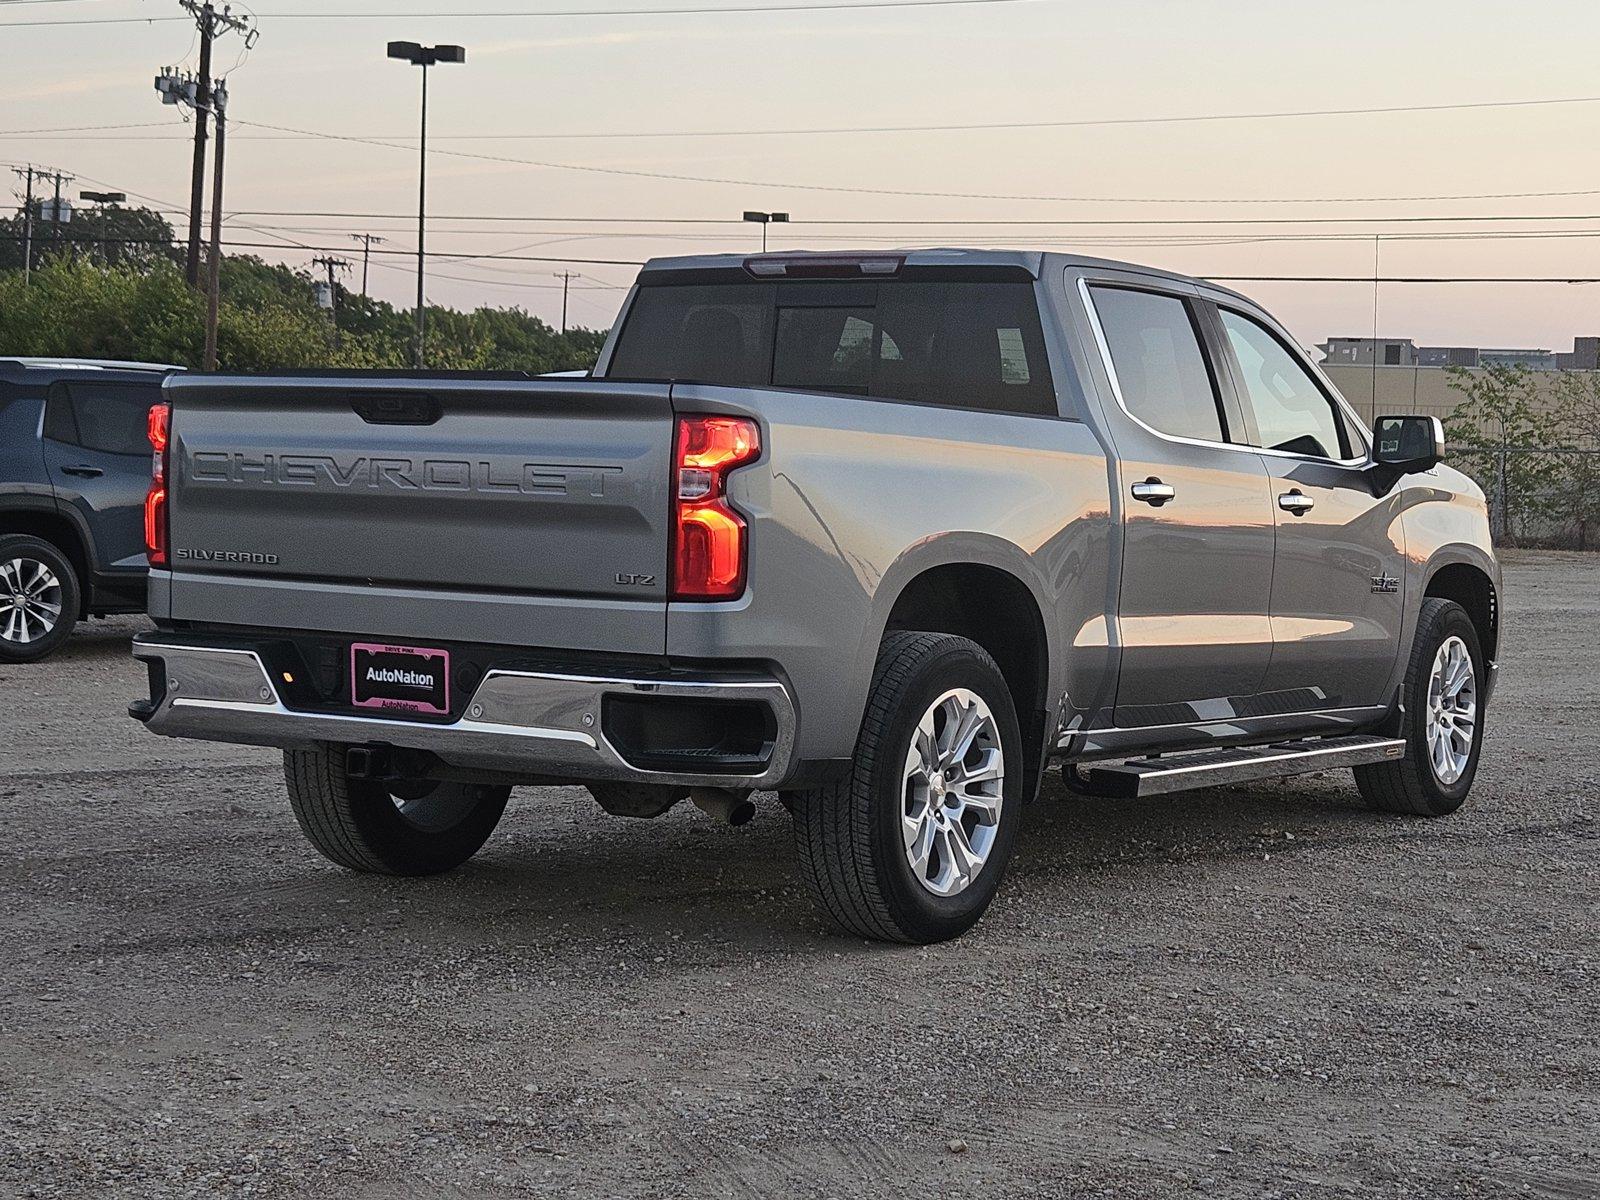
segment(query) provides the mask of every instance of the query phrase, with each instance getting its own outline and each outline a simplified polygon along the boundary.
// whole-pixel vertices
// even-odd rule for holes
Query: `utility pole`
[[[24,230],[23,246],[24,254],[24,285],[31,281],[33,243],[36,223],[41,220],[53,220],[57,226],[52,232],[52,241],[60,238],[60,225],[64,219],[70,219],[70,214],[64,209],[61,194],[63,186],[73,180],[72,176],[61,171],[26,164],[12,169],[14,174],[25,181],[23,214]],[[47,202],[35,202],[35,182],[53,183],[54,195],[48,218],[43,211]]]
[[[194,150],[192,163],[189,236],[186,264],[186,276],[191,286],[199,286],[200,252],[208,127],[208,117],[211,111],[211,70],[213,41],[218,32],[236,31],[244,35],[247,49],[254,45],[258,31],[251,27],[249,18],[232,15],[231,5],[224,4],[220,13],[210,0],[179,0],[180,6],[194,18],[199,32],[199,58],[197,86],[193,99],[195,118]]]
[[[216,118],[215,160],[213,171],[213,195],[211,215],[211,238],[208,268],[207,313],[203,369],[207,372],[216,371],[220,297],[221,242],[226,131],[227,87],[225,82],[219,81],[209,90]]]
[[[53,227],[51,240],[53,247],[58,247],[62,234],[62,226],[65,222],[66,217],[62,207],[62,191],[63,183],[73,178],[58,171],[53,173],[54,191],[52,214]]]
[[[554,274],[563,281],[562,298],[561,333],[564,338],[567,331],[568,294],[571,279],[583,277],[581,275],[568,271]]]
[[[24,257],[23,278],[25,287],[29,284],[31,276],[32,237],[34,220],[33,184],[37,169],[30,163],[22,167],[13,167],[13,173],[26,180],[23,198],[24,202],[24,234],[23,243]]]
[[[347,259],[331,255],[314,257],[312,261],[314,266],[320,266],[326,268],[329,301],[328,306],[334,329],[334,342],[336,349],[341,343],[341,333],[338,323],[337,287],[334,272],[350,270],[351,264]]]
[[[388,239],[368,233],[356,233],[350,235],[351,239],[363,243],[362,274],[362,293],[365,298],[368,291],[368,278],[371,248],[375,244],[383,244]]]

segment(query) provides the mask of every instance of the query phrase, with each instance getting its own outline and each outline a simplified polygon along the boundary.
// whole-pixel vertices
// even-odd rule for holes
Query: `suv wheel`
[[[305,836],[327,859],[355,871],[410,876],[437,874],[454,868],[472,857],[492,834],[507,804],[511,788],[432,780],[378,783],[350,778],[344,767],[344,746],[327,746],[312,750],[285,750],[285,780],[294,814]]]
[[[40,660],[60,647],[71,634],[81,607],[81,587],[70,561],[52,544],[31,535],[0,536],[0,662],[28,662]]]
[[[1482,698],[1484,663],[1475,628],[1463,607],[1451,601],[1430,597],[1422,605],[1403,689],[1405,708],[1402,734],[1407,744],[1405,757],[1397,761],[1353,768],[1360,793],[1374,810],[1439,817],[1455,811],[1467,798],[1478,764],[1484,729]]]
[[[868,704],[850,773],[834,785],[796,795],[793,806],[799,856],[814,899],[824,914],[845,932],[888,941],[932,943],[960,935],[980,918],[995,895],[1011,854],[1022,807],[1023,770],[1020,732],[1009,690],[994,660],[973,641],[948,634],[896,632],[886,638],[876,664]]]

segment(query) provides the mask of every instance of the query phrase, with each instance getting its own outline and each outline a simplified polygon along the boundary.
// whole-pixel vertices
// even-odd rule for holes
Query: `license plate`
[[[357,643],[351,646],[352,699],[355,706],[433,715],[447,714],[449,710],[449,651],[388,644]]]

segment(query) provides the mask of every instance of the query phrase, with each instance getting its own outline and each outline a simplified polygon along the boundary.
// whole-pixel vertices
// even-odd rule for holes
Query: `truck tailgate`
[[[567,380],[385,379],[195,377],[174,382],[167,392],[174,406],[170,490],[171,616],[181,619],[546,646],[662,652],[665,630],[672,411],[667,387]]]

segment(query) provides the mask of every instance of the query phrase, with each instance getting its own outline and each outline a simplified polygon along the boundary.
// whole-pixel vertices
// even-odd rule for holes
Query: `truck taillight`
[[[678,600],[713,600],[737,598],[744,592],[747,550],[746,522],[726,499],[726,477],[731,471],[760,457],[759,429],[754,421],[736,417],[699,415],[678,417],[670,596]]]
[[[163,567],[168,564],[168,492],[167,488],[171,409],[169,404],[152,405],[148,413],[147,435],[153,451],[151,481],[145,502],[144,516],[147,556],[150,566]]]

